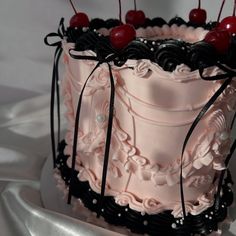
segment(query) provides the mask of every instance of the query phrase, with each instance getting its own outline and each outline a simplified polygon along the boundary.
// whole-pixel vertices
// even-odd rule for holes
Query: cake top
[[[67,43],[74,43],[74,51],[83,51],[90,50],[96,53],[97,57],[100,61],[105,61],[108,56],[112,62],[117,66],[121,66],[129,59],[147,59],[157,64],[165,70],[171,72],[175,70],[178,65],[185,64],[192,70],[200,69],[216,65],[218,63],[226,65],[232,68],[236,68],[236,27],[234,27],[236,21],[235,10],[232,17],[226,17],[220,23],[220,17],[225,1],[223,1],[217,21],[206,23],[207,14],[205,10],[201,8],[201,1],[199,0],[199,7],[190,11],[188,22],[177,16],[173,18],[168,22],[161,18],[157,17],[150,19],[146,17],[143,11],[137,10],[136,2],[134,1],[135,5],[134,10],[127,11],[126,18],[126,25],[121,22],[121,3],[120,6],[120,19],[112,19],[104,20],[97,18],[90,21],[85,13],[77,12],[70,0],[70,2],[76,14],[70,19],[70,25],[64,33]],[[71,55],[73,58],[73,51]]]

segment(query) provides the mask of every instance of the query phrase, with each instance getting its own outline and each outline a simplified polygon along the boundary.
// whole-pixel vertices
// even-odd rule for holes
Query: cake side
[[[115,79],[116,90],[115,109],[110,158],[108,171],[106,195],[114,197],[116,202],[121,205],[129,205],[131,209],[150,214],[154,214],[170,208],[176,217],[181,216],[181,210],[179,190],[179,174],[181,150],[182,144],[188,130],[196,116],[204,105],[221,84],[220,82],[209,82],[201,80],[198,71],[192,71],[184,64],[179,65],[173,72],[164,71],[161,67],[150,61],[145,60],[129,60],[120,67],[113,65],[113,75]],[[186,151],[183,162],[184,184],[186,204],[190,213],[194,215],[199,213],[213,204],[213,197],[216,189],[215,182],[218,172],[224,168],[223,163],[227,153],[230,142],[229,128],[233,113],[235,88],[232,84],[209,111],[199,124],[191,139]],[[102,64],[94,73],[87,86],[83,98],[77,156],[76,161],[76,168],[79,172],[78,178],[82,181],[88,181],[93,191],[100,193],[105,137],[107,122],[107,113],[110,90],[109,79],[109,72],[106,64]],[[67,146],[64,154],[71,156],[74,126],[75,113],[81,86],[97,62],[71,59],[68,49],[73,48],[73,44],[64,44],[64,53],[66,72],[63,82],[63,91],[68,112],[69,128],[66,137]],[[209,76],[221,73],[215,66],[205,71]],[[79,54],[94,55],[92,51],[86,51]],[[68,163],[69,167],[71,163],[70,157]]]

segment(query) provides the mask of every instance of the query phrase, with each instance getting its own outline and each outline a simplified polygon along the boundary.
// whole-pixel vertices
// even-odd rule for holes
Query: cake
[[[79,28],[69,27],[65,30],[62,20],[57,34],[63,39],[52,46],[58,46],[55,56],[52,96],[52,139],[56,179],[68,198],[69,203],[74,199],[79,199],[81,204],[111,224],[127,227],[134,233],[152,235],[206,235],[218,230],[218,223],[223,221],[227,217],[228,207],[234,202],[231,186],[233,182],[227,166],[235,147],[231,135],[236,107],[235,61],[235,35],[231,36],[231,42],[225,53],[210,40],[206,40],[214,26],[214,23],[204,24],[199,27],[180,18],[176,17],[167,22],[161,18],[146,21],[144,27],[136,27],[136,37],[121,50],[113,47],[108,35],[120,21],[93,19],[88,26]],[[62,53],[65,71],[61,84],[61,89],[67,111],[65,115],[68,121],[68,127],[63,141],[59,142],[56,158],[53,113],[55,91],[60,92],[57,85],[58,75],[58,60]]]

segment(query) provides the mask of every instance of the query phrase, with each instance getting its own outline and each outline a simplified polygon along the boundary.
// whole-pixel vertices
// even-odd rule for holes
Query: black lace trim
[[[91,189],[88,182],[80,182],[77,177],[78,172],[77,171],[73,182],[72,191],[72,196],[81,199],[85,207],[98,214],[99,213],[108,223],[119,226],[124,226],[131,230],[133,233],[144,234],[159,236],[167,235],[170,236],[189,236],[199,234],[203,236],[209,234],[213,231],[218,231],[218,223],[223,221],[227,216],[228,208],[233,202],[233,193],[230,187],[233,183],[230,174],[227,176],[222,187],[222,195],[220,201],[220,208],[217,210],[212,206],[200,214],[195,216],[189,214],[183,222],[183,218],[174,218],[171,213],[171,211],[164,211],[161,213],[154,215],[143,214],[129,208],[129,206],[121,206],[115,203],[114,197],[104,196],[104,205],[100,213],[99,203],[100,195]],[[69,185],[71,170],[66,163],[68,157],[63,154],[66,144],[63,140],[59,145],[58,150],[58,154],[56,162],[57,169],[60,171],[62,179],[64,180],[66,185]]]

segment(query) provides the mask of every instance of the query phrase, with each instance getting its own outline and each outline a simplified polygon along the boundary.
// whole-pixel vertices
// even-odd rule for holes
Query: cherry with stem
[[[225,17],[220,23],[219,26],[219,28],[223,30],[227,30],[231,35],[234,34],[236,34],[236,18],[235,14],[236,10],[236,0],[234,0],[234,4],[232,16]]]
[[[130,24],[137,28],[144,25],[146,20],[146,17],[143,11],[141,10],[137,10],[137,5],[136,0],[134,0],[134,10],[129,10],[126,14],[126,15],[125,19],[127,24]]]
[[[189,19],[192,24],[197,25],[204,25],[206,22],[207,17],[207,13],[206,10],[201,8],[201,0],[198,0],[198,8],[192,9],[189,14]]]
[[[72,1],[73,0],[69,0],[70,4],[71,5],[73,10],[75,13],[70,20],[70,27],[74,28],[78,28],[89,27],[89,20],[88,16],[84,13],[82,12],[78,12],[75,7]]]
[[[217,24],[216,28],[208,32],[204,39],[204,41],[212,45],[216,50],[219,54],[224,54],[228,52],[231,42],[231,36],[228,29],[226,28],[230,25],[227,23],[231,22],[232,17],[236,18],[234,17],[236,16],[228,17],[224,18],[222,22],[220,23],[219,24],[220,20],[225,3],[225,0],[223,0],[221,5],[217,20]],[[235,6],[236,4],[236,0],[235,1]],[[235,12],[234,10],[233,15]]]
[[[121,50],[127,46],[131,41],[135,39],[136,35],[136,32],[133,26],[129,24],[122,24],[121,13],[121,0],[119,0],[119,16],[121,24],[121,25],[114,27],[111,31],[109,35],[109,37],[112,47],[118,50]]]

